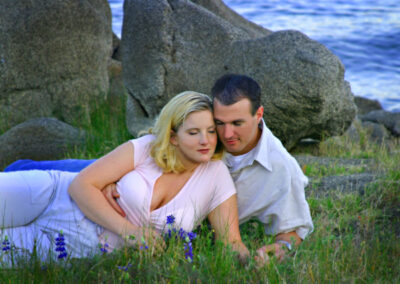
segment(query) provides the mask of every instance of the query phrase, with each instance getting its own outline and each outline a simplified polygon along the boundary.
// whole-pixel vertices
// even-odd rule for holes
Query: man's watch
[[[283,240],[277,240],[276,243],[284,244],[288,250],[289,251],[293,250],[292,249],[292,247],[291,243],[288,242]]]

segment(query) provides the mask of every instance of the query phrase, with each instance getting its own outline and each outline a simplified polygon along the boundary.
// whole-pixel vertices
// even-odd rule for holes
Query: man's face
[[[251,113],[251,103],[249,99],[245,98],[231,105],[223,105],[216,99],[214,99],[214,119],[216,124],[219,137],[226,150],[233,155],[241,155],[246,153],[253,149],[256,146],[261,135],[261,131],[258,126],[263,114],[263,108],[261,105],[254,116]]]

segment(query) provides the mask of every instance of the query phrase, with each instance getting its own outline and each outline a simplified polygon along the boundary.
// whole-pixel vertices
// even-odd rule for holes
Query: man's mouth
[[[231,145],[233,145],[237,143],[238,139],[228,139],[230,140],[225,140],[226,142],[226,144]]]

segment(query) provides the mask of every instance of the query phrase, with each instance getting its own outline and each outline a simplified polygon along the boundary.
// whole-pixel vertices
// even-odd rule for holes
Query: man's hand
[[[255,257],[256,262],[260,265],[268,264],[271,257],[275,257],[279,263],[287,256],[290,251],[284,243],[280,243],[279,241],[287,242],[292,245],[292,249],[300,244],[302,240],[294,230],[293,232],[278,234],[276,237],[276,243],[268,245],[262,247],[257,250],[257,254]]]
[[[122,208],[119,205],[116,200],[116,199],[120,197],[119,193],[117,191],[116,187],[116,183],[111,183],[102,189],[102,192],[104,196],[109,203],[115,211],[121,215],[122,217],[126,217],[126,215]]]
[[[262,247],[257,250],[257,254],[255,257],[256,262],[260,265],[264,265],[269,263],[272,256],[273,257],[274,257],[280,262],[284,259],[288,251],[287,247],[283,244],[279,243],[275,243],[273,244],[267,245]]]

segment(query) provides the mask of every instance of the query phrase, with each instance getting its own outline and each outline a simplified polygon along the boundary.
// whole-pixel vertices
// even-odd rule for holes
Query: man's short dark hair
[[[223,105],[231,105],[235,103],[244,98],[250,99],[251,104],[251,112],[253,116],[261,104],[261,91],[260,87],[256,81],[248,76],[236,74],[226,74],[217,80],[212,88],[211,93],[213,100],[216,99]]]

